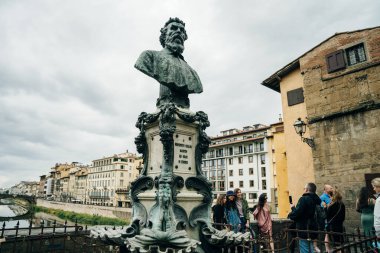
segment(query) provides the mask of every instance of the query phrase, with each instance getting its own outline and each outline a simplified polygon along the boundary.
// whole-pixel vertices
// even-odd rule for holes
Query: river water
[[[27,211],[26,209],[16,205],[11,204],[9,205],[0,204],[0,217],[8,217],[8,220],[6,221],[2,221],[1,223],[1,227],[3,227],[4,222],[6,228],[10,228],[15,227],[18,221],[20,227],[25,227],[29,226],[29,220],[25,219],[18,220],[14,220],[13,216],[14,217],[23,213],[26,213]]]

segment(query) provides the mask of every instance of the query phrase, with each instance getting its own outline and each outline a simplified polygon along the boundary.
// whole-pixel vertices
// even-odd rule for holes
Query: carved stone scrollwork
[[[164,158],[167,163],[169,163],[173,158],[173,135],[176,129],[175,120],[175,111],[177,110],[174,104],[172,103],[167,103],[161,110],[161,115],[159,121],[159,125],[161,141],[163,144]]]
[[[200,231],[200,238],[202,243],[203,249],[207,252],[221,252],[222,248],[227,249],[233,247],[237,245],[241,245],[245,242],[249,242],[250,238],[250,232],[243,233],[223,230],[218,230],[214,228],[209,224],[203,224]]]
[[[130,192],[130,197],[132,204],[132,209],[133,213],[132,220],[132,224],[129,229],[130,229],[130,233],[136,233],[136,231],[139,231],[139,226],[137,228],[135,222],[137,220],[139,225],[144,225],[146,224],[147,220],[147,212],[145,206],[140,203],[138,197],[136,196],[140,193],[153,188],[153,180],[151,177],[143,176],[139,178],[136,181],[132,182]]]
[[[135,138],[135,142],[137,149],[138,152],[143,155],[143,160],[144,166],[140,174],[142,175],[146,175],[147,171],[148,162],[149,156],[149,152],[145,134],[145,126],[146,124],[155,122],[158,118],[161,112],[153,113],[154,114],[149,114],[145,112],[142,112],[139,116],[137,122],[136,121],[136,126],[140,131],[139,135]]]
[[[211,183],[207,181],[206,177],[198,176],[196,177],[190,177],[186,180],[185,184],[188,189],[191,188],[196,189],[199,194],[203,195],[203,203],[202,203],[194,208],[191,212],[189,216],[189,222],[190,226],[194,227],[199,223],[204,223],[209,224],[210,222],[210,210],[212,198],[212,192]]]
[[[184,181],[183,177],[177,175],[173,175],[172,186],[172,198],[175,203],[177,200],[177,195],[179,192],[178,190],[184,187]]]

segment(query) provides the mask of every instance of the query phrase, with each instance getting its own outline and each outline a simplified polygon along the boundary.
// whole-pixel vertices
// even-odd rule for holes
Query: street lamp
[[[293,125],[297,134],[300,135],[302,141],[306,143],[312,148],[316,147],[315,146],[314,139],[312,138],[304,138],[303,135],[306,131],[306,123],[299,118],[294,122],[294,124]]]

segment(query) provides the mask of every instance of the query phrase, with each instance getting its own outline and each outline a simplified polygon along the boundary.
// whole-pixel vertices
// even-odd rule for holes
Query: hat
[[[226,194],[227,198],[229,196],[235,196],[235,195],[234,191],[230,190],[229,191],[228,190]]]

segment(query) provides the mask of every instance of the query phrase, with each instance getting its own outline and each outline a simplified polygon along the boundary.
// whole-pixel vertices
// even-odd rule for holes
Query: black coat
[[[328,229],[334,232],[343,232],[343,223],[345,219],[345,205],[341,202],[335,202],[331,204],[331,205],[327,207],[326,214],[326,219],[328,223]]]
[[[296,224],[296,229],[301,230],[318,230],[317,222],[314,217],[316,205],[320,205],[321,201],[319,197],[314,193],[304,193],[297,203],[296,207],[293,207],[291,212],[288,217],[292,220],[294,220]],[[304,239],[309,238],[315,239],[317,236],[317,234],[309,234],[309,235],[305,232],[300,232],[298,235],[299,237]]]
[[[214,223],[225,224],[227,223],[225,216],[225,207],[223,205],[217,204],[212,207],[213,215],[213,221]],[[215,227],[219,229],[221,229],[224,227],[220,225],[216,225]]]

